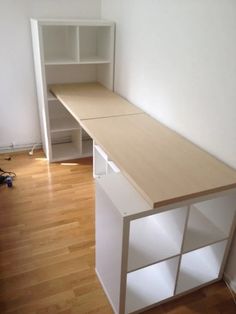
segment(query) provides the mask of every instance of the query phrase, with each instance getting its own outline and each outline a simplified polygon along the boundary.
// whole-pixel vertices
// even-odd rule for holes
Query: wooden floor
[[[72,314],[89,313],[106,314],[113,313],[94,272],[94,256],[95,252],[94,233],[94,184],[92,176],[92,159],[86,159],[79,161],[75,164],[54,164],[48,165],[41,152],[37,152],[31,157],[25,153],[13,155],[11,162],[4,160],[5,155],[0,155],[0,168],[16,172],[17,176],[12,189],[5,186],[0,186],[0,268],[0,313],[38,314],[51,313]],[[192,313],[227,314],[236,314],[236,307],[228,290],[222,281],[187,296],[145,312],[146,313],[167,314],[188,314]]]

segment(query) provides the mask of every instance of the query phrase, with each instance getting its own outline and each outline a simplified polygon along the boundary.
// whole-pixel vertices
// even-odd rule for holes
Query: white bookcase
[[[55,97],[49,91],[51,84],[58,84],[90,82],[99,82],[107,88],[113,90],[114,41],[114,23],[102,20],[38,20],[32,19],[31,21],[33,48],[37,89],[43,147],[48,160],[51,162],[91,156],[93,151],[92,139],[82,130],[79,124]]]
[[[105,170],[108,158],[101,149],[95,148],[99,164],[96,182],[96,271],[103,287],[115,313],[137,313],[161,303],[220,279],[222,275],[225,261],[229,248],[235,225],[236,197],[235,190],[201,197],[156,209],[150,208],[150,206],[128,181],[121,172],[108,174]]]

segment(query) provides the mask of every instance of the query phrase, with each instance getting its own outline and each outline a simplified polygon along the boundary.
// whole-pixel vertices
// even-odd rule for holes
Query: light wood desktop
[[[107,89],[98,83],[75,83],[73,84],[59,84],[50,86],[50,90],[75,118],[79,121],[86,119],[94,119],[115,116],[135,114],[144,112],[138,107],[133,105],[127,101],[123,98]]]
[[[106,119],[86,120],[82,121],[82,126],[90,135],[104,150],[118,166],[121,170],[149,203],[152,207],[156,207],[195,197],[236,187],[236,171],[227,166],[199,148],[184,138],[160,123],[146,114],[124,116]]]
[[[125,175],[153,208],[200,196],[229,189],[236,188],[236,171],[218,160],[189,141],[145,113],[140,109],[98,83],[68,84],[53,85],[49,88],[53,93],[81,125],[97,144],[106,152],[110,159],[114,161]]]

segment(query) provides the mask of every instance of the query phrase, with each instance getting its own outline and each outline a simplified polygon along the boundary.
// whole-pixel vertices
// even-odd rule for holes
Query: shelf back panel
[[[97,76],[96,65],[91,64],[93,65],[60,65],[46,66],[46,76],[47,84],[62,84],[73,83],[92,82],[96,82],[97,80]]]
[[[65,26],[53,25],[51,26],[43,26],[42,28],[44,48],[44,54],[45,62],[58,61],[62,60],[75,61],[77,60],[77,28],[74,26]]]

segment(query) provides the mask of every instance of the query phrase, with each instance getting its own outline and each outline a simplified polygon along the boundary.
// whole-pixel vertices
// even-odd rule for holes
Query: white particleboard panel
[[[121,215],[122,216],[127,216],[149,210],[150,206],[135,189],[124,176],[121,172],[119,173],[113,173],[103,177],[97,178],[101,186],[106,193],[110,198]]]
[[[95,218],[96,226],[96,269],[105,291],[106,292],[113,307],[117,313],[119,312],[120,296],[121,270],[123,247],[123,219],[109,198],[103,190],[98,181],[96,183],[96,220]]]

